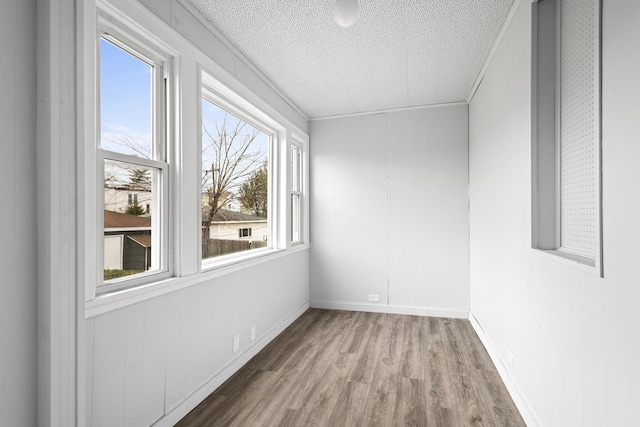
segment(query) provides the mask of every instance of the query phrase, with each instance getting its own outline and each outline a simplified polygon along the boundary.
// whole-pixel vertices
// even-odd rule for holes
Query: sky
[[[151,145],[151,130],[152,66],[135,57],[101,38],[100,43],[100,84],[101,146],[106,149],[122,153],[144,156],[117,141],[122,141],[125,137],[135,141],[137,148],[148,153]]]
[[[107,150],[143,157],[150,157],[152,126],[151,112],[153,79],[153,66],[102,38],[100,38],[100,146]],[[203,125],[213,134],[225,118],[230,128],[242,121],[204,98],[201,104]],[[269,135],[262,132],[251,145],[251,153],[260,152],[261,158],[268,159],[269,147]],[[204,169],[211,169],[214,152],[209,146],[209,138],[203,133],[202,165]],[[243,133],[251,133],[254,129],[251,125],[247,125]],[[122,141],[130,141],[129,146]]]

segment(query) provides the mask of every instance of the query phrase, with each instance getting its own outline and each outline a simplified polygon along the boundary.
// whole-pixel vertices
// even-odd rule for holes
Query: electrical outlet
[[[379,296],[378,294],[370,294],[369,297],[369,302],[378,302],[380,301]]]
[[[255,340],[256,336],[256,325],[254,324],[251,325],[250,336],[250,340],[253,341]]]
[[[233,353],[235,353],[239,351],[240,345],[240,337],[239,335],[235,335],[233,339]]]
[[[507,354],[508,362],[511,368],[514,368],[515,364],[515,360],[514,356],[509,349],[508,351],[507,349]]]

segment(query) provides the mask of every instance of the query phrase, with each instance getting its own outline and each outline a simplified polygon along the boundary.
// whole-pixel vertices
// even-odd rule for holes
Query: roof
[[[127,237],[137,243],[146,248],[151,248],[151,239],[152,239],[150,235],[127,235]]]
[[[240,212],[231,211],[226,209],[219,209],[214,216],[213,222],[262,222],[267,221],[267,218]],[[204,206],[202,209],[203,220],[207,217],[210,210],[210,206]]]
[[[119,229],[124,228],[151,228],[151,216],[139,216],[104,210],[104,229],[113,228]]]

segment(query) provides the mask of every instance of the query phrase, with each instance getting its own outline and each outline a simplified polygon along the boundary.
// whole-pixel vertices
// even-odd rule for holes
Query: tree
[[[125,210],[125,213],[131,215],[135,215],[137,216],[142,215],[146,213],[145,209],[136,201],[132,204],[129,204]]]
[[[203,259],[214,255],[208,253],[211,225],[216,215],[221,208],[237,202],[237,197],[244,182],[263,165],[266,151],[261,148],[257,140],[263,133],[247,123],[225,112],[220,120],[216,120],[214,125],[215,129],[208,129],[203,119],[202,137],[203,145],[202,164],[203,162],[202,181],[203,207],[207,207],[203,212],[202,243]]]
[[[241,205],[246,210],[251,212],[257,216],[263,217],[267,217],[268,191],[268,175],[267,164],[265,161],[262,166],[262,167],[252,172],[249,178],[241,185],[238,198]]]
[[[151,179],[149,175],[149,170],[145,168],[134,168],[129,171],[129,182],[128,186],[130,190],[143,191],[151,191]]]

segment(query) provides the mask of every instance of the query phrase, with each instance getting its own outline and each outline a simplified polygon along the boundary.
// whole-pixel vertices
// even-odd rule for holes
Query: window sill
[[[238,258],[232,262],[221,265],[215,265],[207,266],[207,269],[199,273],[183,277],[173,277],[137,287],[108,293],[99,296],[92,300],[85,302],[85,318],[90,318],[154,298],[171,293],[249,268],[303,251],[309,249],[309,244],[303,244],[287,249],[274,249],[248,257]]]
[[[558,263],[568,266],[594,276],[602,277],[602,269],[597,265],[596,260],[589,258],[573,254],[559,250],[547,250],[532,248],[533,253],[544,258],[546,258]]]

